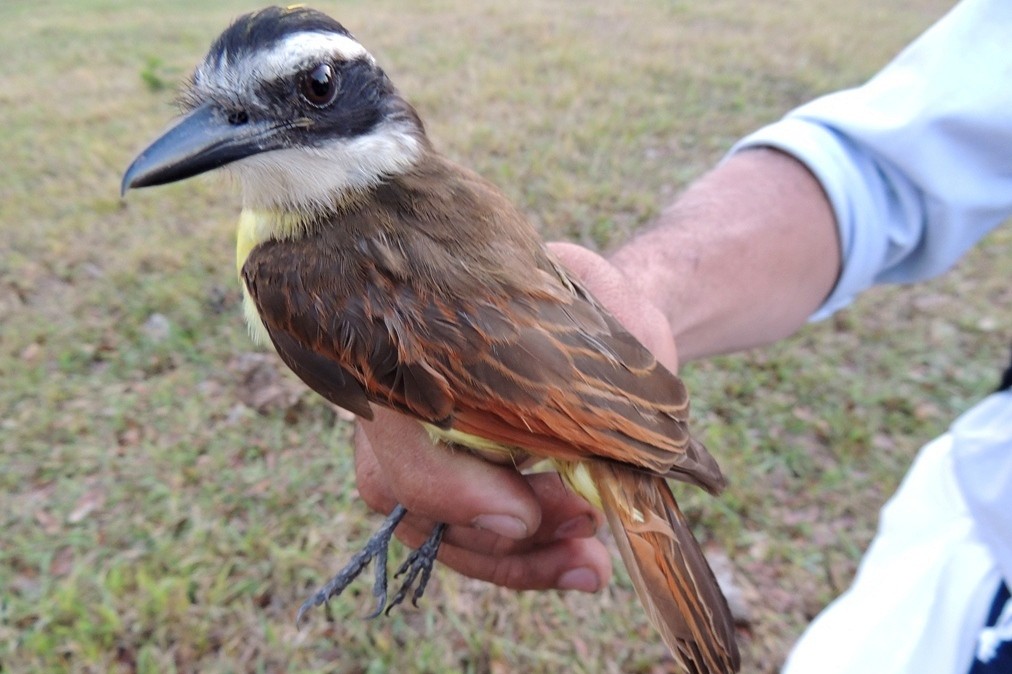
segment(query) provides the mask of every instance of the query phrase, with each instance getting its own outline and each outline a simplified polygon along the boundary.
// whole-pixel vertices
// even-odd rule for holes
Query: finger
[[[670,371],[677,372],[678,362],[677,352],[669,321],[657,307],[645,299],[642,290],[628,277],[601,256],[581,246],[566,242],[548,243],[550,249],[567,270],[577,278],[611,314],[657,358]]]
[[[442,545],[438,555],[440,562],[466,576],[516,590],[538,590],[553,589],[595,592],[607,585],[612,573],[611,556],[604,544],[596,538],[577,538],[561,540],[528,552],[499,556],[483,555],[448,544]],[[402,535],[398,528],[398,537],[411,547],[419,547],[427,536],[410,529]]]
[[[592,537],[603,524],[603,514],[569,489],[557,473],[541,473],[534,475],[525,476],[539,501],[543,515],[541,526],[531,537],[518,540],[506,538],[489,531],[470,527],[450,527],[444,537],[444,541],[461,549],[492,556],[503,556],[533,551],[564,539]],[[400,527],[413,529],[415,537],[427,535],[435,525],[434,521],[424,518],[407,516]]]
[[[509,554],[530,549],[558,539],[593,536],[603,522],[603,515],[570,489],[556,472],[522,476],[532,491],[542,513],[541,523],[531,536],[519,540],[501,536],[490,530],[458,525],[449,528],[445,540],[460,547],[485,554]],[[356,462],[359,491],[369,506],[380,512],[389,512],[398,501],[387,485],[368,438],[357,438]],[[410,527],[420,534],[427,534],[435,525],[438,520],[410,511],[402,522],[401,527]],[[442,451],[451,451],[446,448],[436,447]]]
[[[390,411],[378,409],[373,422],[360,421],[356,438],[356,470],[360,494],[372,508],[387,513],[396,502],[402,504],[413,516],[460,526],[477,527],[511,539],[527,538],[538,530],[541,524],[542,513],[537,496],[523,476],[510,466],[495,465],[465,452],[434,445],[420,424]]]

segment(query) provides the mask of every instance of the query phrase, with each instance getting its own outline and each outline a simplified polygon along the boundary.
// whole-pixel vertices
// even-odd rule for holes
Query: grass
[[[675,671],[621,576],[599,596],[509,593],[439,570],[422,609],[366,623],[368,591],[364,583],[299,632],[293,614],[305,594],[341,564],[377,521],[356,498],[346,424],[267,356],[253,353],[241,322],[232,258],[236,198],[211,179],[118,197],[119,175],[132,157],[173,115],[173,89],[231,17],[251,8],[247,3],[179,1],[169,7],[119,0],[0,3],[0,37],[6,54],[0,89],[0,155],[5,159],[0,191],[0,517],[5,535],[0,562],[0,672],[664,672]],[[423,6],[388,2],[320,4],[354,30],[418,107],[436,144],[505,188],[547,235],[607,249],[647,222],[685,183],[711,166],[737,137],[822,92],[859,83],[947,8],[941,0],[875,5],[864,2],[645,2],[637,4],[436,0]],[[835,317],[769,349],[694,364],[686,370],[701,432],[734,482],[719,501],[686,490],[682,497],[706,544],[730,557],[753,616],[741,635],[747,671],[775,671],[804,625],[847,584],[875,527],[878,508],[893,491],[917,448],[994,385],[1012,330],[1007,269],[1012,231],[997,231],[946,277],[914,288],[879,289]]]

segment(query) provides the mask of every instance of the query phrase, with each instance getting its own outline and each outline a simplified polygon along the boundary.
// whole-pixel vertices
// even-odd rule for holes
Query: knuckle
[[[523,564],[522,559],[514,557],[499,558],[492,568],[489,580],[496,585],[515,590],[537,589],[542,587],[535,574]]]

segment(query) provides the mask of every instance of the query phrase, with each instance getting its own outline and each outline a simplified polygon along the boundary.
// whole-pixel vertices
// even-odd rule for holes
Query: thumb
[[[444,446],[435,446],[422,426],[415,421],[388,410],[375,409],[375,420],[360,421],[355,440],[357,481],[360,493],[370,507],[383,512],[389,511],[395,503],[401,503],[413,515],[454,525],[484,529],[510,539],[525,538],[539,529],[542,515],[540,504],[534,490],[512,465],[497,465],[481,459],[467,452],[453,451]]]

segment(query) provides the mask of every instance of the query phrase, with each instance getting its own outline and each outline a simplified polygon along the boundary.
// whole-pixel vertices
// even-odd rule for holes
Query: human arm
[[[818,98],[739,142],[726,162],[691,186],[660,219],[659,223],[616,252],[610,261],[643,288],[646,297],[665,312],[684,360],[765,344],[792,333],[808,319],[827,316],[876,283],[912,283],[947,271],[965,252],[1012,213],[1012,89],[1004,86],[1012,75],[1007,36],[1012,28],[1012,5],[992,0],[965,0],[921,36],[865,85]]]
[[[760,148],[736,154],[692,185],[659,219],[656,224],[612,254],[609,262],[621,271],[631,285],[639,288],[644,299],[663,313],[683,361],[767,344],[796,332],[825,299],[839,274],[840,256],[833,214],[818,182],[800,162],[776,150]]]

